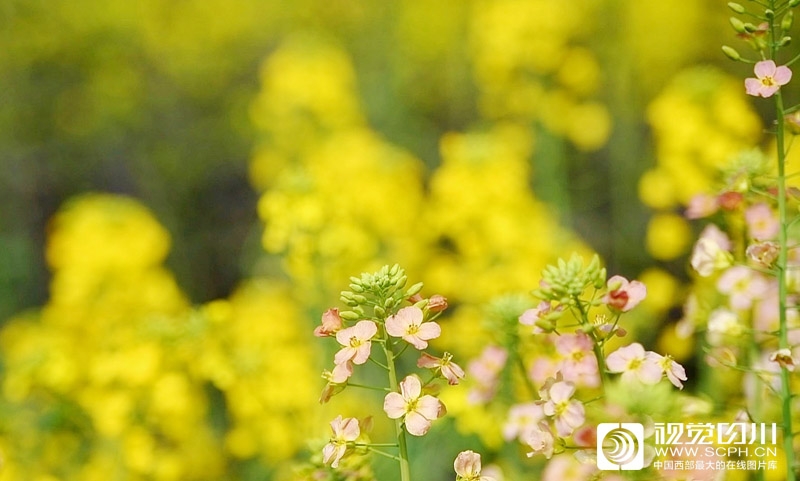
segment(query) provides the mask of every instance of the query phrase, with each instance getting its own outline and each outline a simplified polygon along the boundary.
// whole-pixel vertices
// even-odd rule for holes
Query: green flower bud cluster
[[[779,48],[789,45],[792,39],[788,34],[793,24],[793,8],[800,4],[800,0],[791,0],[786,4],[773,8],[765,8],[762,14],[751,13],[741,4],[730,1],[727,5],[729,9],[738,15],[747,15],[762,21],[758,25],[744,21],[735,16],[729,18],[730,25],[740,38],[744,40],[757,52],[763,57],[768,49]],[[726,45],[722,47],[723,53],[729,58],[735,61],[744,61],[750,63],[754,63],[754,61],[743,58],[735,48]]]
[[[548,265],[542,273],[542,280],[539,288],[533,291],[534,296],[546,301],[556,301],[561,304],[568,305],[574,305],[577,299],[590,287],[597,289],[602,289],[606,281],[606,269],[601,267],[599,257],[595,254],[589,264],[584,267],[584,258],[574,253],[567,262],[560,258],[556,265]]]
[[[340,300],[351,309],[339,314],[344,320],[355,320],[369,318],[380,321],[395,313],[404,301],[419,293],[423,286],[421,282],[406,288],[407,278],[405,271],[396,264],[391,267],[385,265],[378,271],[374,273],[362,273],[360,277],[350,277],[350,289],[340,292]]]

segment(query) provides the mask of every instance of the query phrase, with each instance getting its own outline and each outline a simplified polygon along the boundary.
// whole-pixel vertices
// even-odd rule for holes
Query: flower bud
[[[788,5],[791,8],[795,7],[800,4],[800,0],[789,0]]]
[[[733,2],[729,2],[727,5],[730,9],[736,13],[741,14],[745,13],[745,8],[741,5],[737,3]]]
[[[407,289],[404,295],[405,298],[410,298],[414,296],[419,293],[422,289],[423,288],[423,284],[422,282],[418,282]]]
[[[774,17],[775,14],[774,11],[770,9],[766,9],[764,13],[766,18],[769,19],[775,18]]]
[[[339,314],[339,316],[343,319],[352,321],[360,318],[359,314],[353,311],[344,311]]]
[[[791,42],[791,37],[789,36],[783,36],[779,42],[778,46],[780,47],[784,47],[790,44]]]
[[[744,22],[743,22],[739,19],[735,17],[730,17],[729,21],[734,30],[738,33],[746,33],[746,28]]]
[[[739,53],[733,48],[723,44],[722,49],[723,53],[730,59],[736,61],[741,60],[741,57]]]
[[[760,31],[759,27],[751,23],[744,23],[744,28],[747,33],[754,33]]]
[[[793,23],[793,10],[792,12],[791,10],[786,13],[782,19],[781,24],[781,29],[785,32],[787,32],[791,27]]]
[[[383,307],[379,306],[374,306],[374,311],[375,315],[382,318],[383,317],[386,315],[386,311]]]

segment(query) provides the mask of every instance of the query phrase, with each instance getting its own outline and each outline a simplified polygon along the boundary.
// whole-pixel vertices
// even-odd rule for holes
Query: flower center
[[[363,342],[355,336],[351,336],[353,337],[350,337],[349,342],[350,347],[356,348],[360,346]]]
[[[769,87],[774,85],[775,83],[772,77],[768,76],[766,76],[762,78],[761,81],[763,85]]]

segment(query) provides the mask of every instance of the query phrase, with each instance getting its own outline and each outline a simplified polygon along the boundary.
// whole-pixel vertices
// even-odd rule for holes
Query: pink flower
[[[425,349],[428,345],[427,341],[439,337],[441,330],[440,326],[434,322],[423,322],[423,311],[419,308],[414,306],[410,306],[400,309],[395,315],[391,316],[387,319],[385,324],[387,333],[392,336],[397,337],[401,337],[419,350]]]
[[[467,370],[470,375],[476,382],[476,387],[468,392],[468,400],[472,403],[481,403],[488,402],[494,395],[497,384],[498,375],[504,367],[507,360],[508,354],[502,347],[494,346],[487,346],[483,351],[480,357],[471,361],[467,366]]]
[[[539,423],[544,417],[543,406],[541,402],[531,402],[527,403],[513,405],[509,410],[509,418],[506,422],[503,428],[503,437],[508,441],[518,438],[524,442],[524,438],[529,430],[537,428]]]
[[[747,257],[754,262],[762,267],[771,268],[778,259],[780,251],[780,247],[776,242],[768,241],[753,243],[747,247],[746,252]]]
[[[622,379],[627,382],[637,379],[645,384],[656,384],[661,380],[663,373],[662,367],[658,363],[658,354],[651,352],[646,352],[640,343],[635,343],[622,347],[607,356],[606,364],[609,372],[616,373],[622,373]]]
[[[551,385],[547,393],[548,400],[544,403],[543,410],[547,416],[554,416],[556,430],[559,436],[565,437],[571,435],[574,430],[582,425],[585,420],[585,412],[583,404],[578,401],[571,399],[575,391],[575,384],[564,381],[558,381]]]
[[[377,326],[374,321],[363,320],[356,323],[353,327],[342,329],[336,333],[336,339],[343,347],[340,351],[336,353],[334,360],[337,365],[349,361],[359,365],[365,363],[369,357],[371,349],[371,344],[370,339],[377,334]]]
[[[752,305],[754,301],[763,299],[769,291],[769,283],[759,274],[747,267],[743,266],[733,266],[725,271],[720,277],[717,282],[717,289],[722,293],[728,295],[730,304],[733,309],[749,309]]]
[[[457,364],[452,361],[452,355],[449,353],[445,353],[443,358],[438,358],[423,352],[417,362],[417,367],[433,369],[438,371],[448,382],[450,385],[454,385],[458,384],[459,380],[464,378],[465,374],[462,368]]]
[[[530,447],[531,451],[526,454],[528,458],[538,454],[543,454],[548,460],[553,456],[555,440],[552,433],[546,423],[542,422],[525,431],[522,441]]]
[[[411,435],[420,436],[426,434],[430,427],[432,421],[444,415],[445,411],[444,405],[435,397],[421,394],[421,382],[416,375],[408,375],[399,385],[400,393],[394,392],[386,394],[384,402],[384,410],[390,419],[397,419],[403,417],[406,429]]]
[[[457,481],[494,481],[494,478],[481,475],[481,455],[468,449],[467,451],[460,452],[454,462],[454,469],[457,475]]]
[[[542,300],[536,308],[526,310],[519,318],[519,322],[524,325],[534,326],[533,333],[537,334],[547,332],[552,332],[555,325],[553,320],[563,309],[561,305],[553,309],[550,302]]]
[[[337,332],[343,328],[343,321],[339,315],[339,311],[335,308],[331,308],[323,313],[320,326],[317,326],[314,330],[314,335],[318,337],[326,337],[334,335]]]
[[[785,66],[776,66],[775,62],[771,60],[756,62],[754,69],[756,78],[747,78],[745,81],[746,93],[753,96],[769,97],[776,93],[780,87],[786,84],[791,80],[792,74],[791,70]]]
[[[640,303],[646,297],[646,286],[642,283],[635,280],[630,282],[622,276],[615,275],[607,281],[608,293],[604,296],[602,301],[610,308],[618,311],[627,312]]]
[[[339,414],[330,424],[333,432],[333,436],[323,449],[323,463],[328,464],[330,461],[332,468],[337,468],[341,459],[345,454],[348,442],[353,442],[360,436],[360,430],[357,419],[353,418],[344,418]]]
[[[770,207],[765,203],[758,203],[748,208],[745,212],[745,218],[748,228],[751,237],[758,240],[763,240],[774,239],[778,234],[780,225],[778,219]]]
[[[709,277],[717,270],[726,268],[730,266],[732,262],[732,255],[728,251],[731,247],[731,242],[727,235],[718,228],[710,223],[701,233],[700,237],[696,243],[693,250],[690,262],[693,269],[702,277]]]
[[[588,387],[595,387],[599,386],[600,379],[596,360],[593,354],[593,344],[591,340],[585,333],[579,331],[574,334],[565,334],[557,337],[555,341],[556,350],[561,359],[558,370],[562,373],[564,380],[584,385]]]
[[[687,380],[685,369],[678,363],[673,360],[671,356],[668,355],[664,356],[658,356],[660,357],[657,361],[661,367],[663,372],[672,384],[680,389],[683,389],[683,383],[681,382]]]
[[[685,212],[686,219],[697,219],[707,217],[715,213],[719,208],[719,204],[716,196],[701,193],[696,195],[691,198]]]

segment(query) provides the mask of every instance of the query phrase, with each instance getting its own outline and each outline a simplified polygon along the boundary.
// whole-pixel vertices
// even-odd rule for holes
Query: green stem
[[[410,468],[407,444],[404,428],[400,419],[395,419],[395,431],[399,453],[398,461],[400,466],[401,481],[411,481]],[[383,328],[384,341],[383,346],[386,358],[386,365],[388,373],[390,391],[394,392],[398,391],[398,384],[395,363],[395,357],[389,337],[388,333]]]
[[[776,139],[778,171],[778,210],[780,226],[779,235],[779,255],[777,265],[778,272],[779,304],[779,349],[789,348],[787,321],[787,291],[788,233],[785,161],[786,161],[784,119],[784,112],[782,96],[780,90],[775,94],[776,122]],[[793,445],[792,410],[791,411],[792,396],[788,369],[781,368],[781,406],[784,438],[783,438],[786,466],[786,481],[795,481],[795,456]],[[774,60],[777,56],[776,28],[779,28],[773,19],[770,23],[771,33],[771,56]]]

